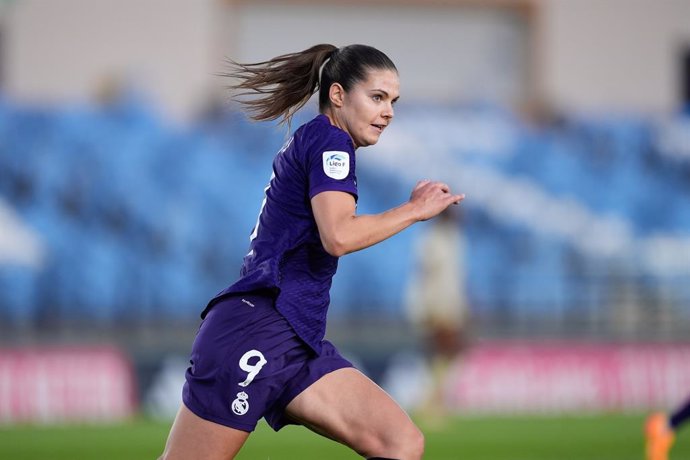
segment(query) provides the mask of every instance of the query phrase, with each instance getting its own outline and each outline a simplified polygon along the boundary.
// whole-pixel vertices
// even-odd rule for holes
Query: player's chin
[[[378,142],[380,137],[380,133],[368,136],[364,139],[362,139],[360,146],[364,147],[374,145]]]

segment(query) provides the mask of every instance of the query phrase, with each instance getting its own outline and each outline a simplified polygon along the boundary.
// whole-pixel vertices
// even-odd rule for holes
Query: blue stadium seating
[[[0,196],[41,236],[48,253],[42,269],[0,263],[0,319],[9,323],[77,321],[104,323],[154,320],[162,315],[175,320],[195,319],[209,297],[235,279],[269,176],[272,157],[285,139],[285,130],[274,125],[249,123],[242,115],[222,111],[182,127],[169,125],[146,103],[131,97],[109,107],[66,106],[46,107],[17,104],[0,95]],[[439,108],[438,122],[449,123],[447,114],[478,123],[495,116],[517,137],[511,151],[496,157],[478,155],[450,129],[444,142],[457,150],[457,159],[534,185],[554,199],[570,199],[599,216],[614,216],[629,224],[634,238],[643,239],[658,234],[690,236],[690,163],[684,158],[659,153],[656,122],[628,116],[594,117],[573,116],[554,126],[529,127],[512,115],[497,108]],[[468,239],[467,284],[471,302],[478,311],[529,314],[566,313],[587,303],[603,306],[607,300],[604,283],[587,283],[595,260],[566,239],[541,235],[527,224],[500,219],[468,200],[464,229]],[[333,289],[332,315],[366,314],[399,315],[413,263],[410,247],[421,230],[414,228],[378,246],[343,258]],[[408,197],[410,185],[389,172],[363,168],[358,171],[361,195],[359,212],[375,212],[397,205]],[[434,107],[407,107],[408,118],[418,112],[433,121]],[[682,283],[674,283],[682,298],[690,298],[690,289]],[[308,111],[297,117],[292,127],[312,116]],[[650,272],[652,278],[665,275]]]

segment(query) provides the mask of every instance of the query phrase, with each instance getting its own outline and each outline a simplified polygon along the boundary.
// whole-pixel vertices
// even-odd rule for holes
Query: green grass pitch
[[[642,426],[644,415],[616,415],[557,417],[462,417],[453,419],[442,429],[424,429],[428,448],[424,459],[439,460],[576,460],[626,460],[643,458]],[[146,460],[154,459],[161,453],[170,424],[139,419],[128,423],[115,425],[19,426],[0,425],[0,459],[27,460]],[[238,460],[308,460],[325,459],[334,460],[359,458],[346,448],[312,433],[301,427],[290,426],[276,434],[262,422],[257,430],[249,439],[238,456]],[[671,454],[671,460],[690,458],[690,430],[680,432]]]

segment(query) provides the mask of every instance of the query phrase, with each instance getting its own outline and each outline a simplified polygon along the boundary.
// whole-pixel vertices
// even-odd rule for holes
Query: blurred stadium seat
[[[55,324],[76,321],[98,324],[195,320],[205,301],[235,278],[270,172],[271,157],[284,141],[283,130],[247,122],[241,115],[216,111],[185,127],[167,125],[144,101],[129,97],[107,107],[20,105],[0,96],[0,199],[9,204],[42,239],[48,254],[40,269],[0,264],[0,316],[4,324]],[[687,330],[690,319],[690,287],[677,279],[690,273],[690,180],[690,165],[679,130],[690,128],[683,116],[661,121],[627,116],[570,116],[552,125],[534,126],[499,108],[480,106],[454,108],[407,107],[399,114],[407,145],[423,145],[422,160],[444,171],[475,171],[494,182],[472,184],[467,202],[468,288],[477,317],[512,319],[516,325],[536,318],[574,327],[580,320],[589,332],[616,330],[617,308],[642,310],[643,317],[632,328],[634,335],[655,334],[654,319],[673,318],[662,325],[667,332]],[[369,250],[344,258],[334,285],[332,315],[337,318],[365,313],[385,317],[399,317],[412,261],[409,248],[417,232],[413,229]],[[375,212],[403,202],[413,184],[412,176],[426,173],[409,167],[406,175],[386,160],[386,150],[395,150],[402,168],[417,161],[391,143],[363,156],[358,170],[361,193],[359,212]],[[669,261],[652,248],[680,248],[676,259]],[[526,209],[540,202],[546,209]],[[383,160],[369,160],[383,151]],[[530,204],[520,196],[537,197]],[[462,181],[454,186],[465,191]]]

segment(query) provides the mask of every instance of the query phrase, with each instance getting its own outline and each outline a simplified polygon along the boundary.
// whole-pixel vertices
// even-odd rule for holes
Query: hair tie
[[[320,85],[323,70],[326,65],[331,59],[330,55],[323,63],[319,68],[318,75],[318,81]],[[331,54],[332,56],[332,53]]]

